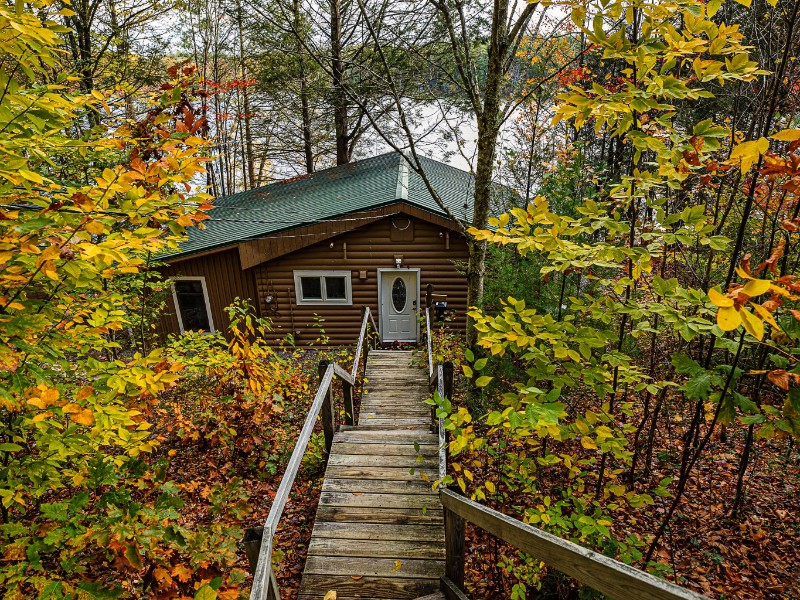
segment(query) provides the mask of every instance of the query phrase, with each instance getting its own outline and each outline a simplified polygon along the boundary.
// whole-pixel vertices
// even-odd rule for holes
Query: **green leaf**
[[[138,570],[142,569],[142,562],[141,557],[138,550],[136,542],[130,542],[125,544],[126,549],[124,554],[125,558],[129,561],[132,566]]]
[[[466,349],[465,351],[465,355],[466,359],[470,362],[474,362],[475,358],[474,354],[470,349]]]
[[[485,358],[481,358],[476,361],[473,366],[476,371],[481,371],[486,365],[489,359]]]
[[[683,353],[673,354],[671,361],[672,364],[678,373],[686,375],[694,375],[704,371],[700,364]]]
[[[217,600],[217,593],[210,585],[206,584],[201,587],[194,596],[194,600]]]
[[[9,452],[15,452],[19,451],[23,449],[23,447],[17,444],[11,443],[2,443],[0,446],[0,451]]]
[[[691,400],[704,400],[708,398],[712,388],[712,380],[710,375],[704,372],[693,376],[682,388],[687,398]]]
[[[475,381],[475,385],[478,387],[484,387],[488,385],[494,377],[486,376],[481,376]]]
[[[739,417],[739,421],[743,424],[748,425],[760,424],[766,421],[766,416],[759,414],[754,415],[748,415]]]

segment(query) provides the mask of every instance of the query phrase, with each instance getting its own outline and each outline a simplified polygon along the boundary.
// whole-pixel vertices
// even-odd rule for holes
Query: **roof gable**
[[[445,213],[434,201],[421,178],[407,167],[401,154],[393,152],[250,190],[216,200],[203,229],[193,228],[188,231],[188,239],[181,243],[178,251],[161,258],[168,261],[237,244],[244,241],[280,237],[285,232],[329,221],[340,221],[348,215],[379,208],[399,201],[445,218]],[[422,158],[423,166],[429,179],[444,203],[456,217],[466,219],[471,213],[474,183],[469,173],[434,160]]]

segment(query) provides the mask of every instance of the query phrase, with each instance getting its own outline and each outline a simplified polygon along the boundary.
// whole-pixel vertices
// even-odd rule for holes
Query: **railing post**
[[[365,339],[363,345],[363,360],[364,370],[366,370],[367,361],[370,348],[372,344],[372,339],[369,334],[370,324],[367,320],[367,325],[365,329]],[[361,323],[365,322],[365,319],[369,319],[367,315],[369,310],[368,306],[361,306]]]
[[[452,402],[453,387],[454,379],[454,363],[448,361],[443,364],[444,378],[444,389],[445,397]]]
[[[449,579],[460,589],[464,589],[465,557],[464,551],[465,547],[465,520],[457,514],[445,508],[444,512],[445,530],[446,561],[445,568],[445,576]]]
[[[426,287],[426,308],[430,308],[431,306],[432,298],[434,287],[433,283],[428,283]]]
[[[353,387],[349,382],[342,380],[343,388],[343,394],[345,417],[345,424],[350,426],[355,425],[354,412],[353,391]]]
[[[431,393],[433,397],[434,402],[431,406],[430,423],[430,429],[432,433],[436,433],[438,426],[438,418],[436,414],[437,408],[435,393],[438,388],[438,376],[434,375],[430,382],[431,389]],[[438,365],[437,368],[438,371]]]
[[[333,403],[333,383],[331,380],[331,384],[325,394],[325,400],[322,404],[320,412],[320,417],[322,421],[323,432],[325,440],[326,450],[326,461],[331,449],[335,428],[335,413]],[[329,365],[329,361],[323,359],[319,364],[318,370],[320,381],[323,379]]]
[[[274,569],[270,568],[270,577],[268,589],[267,600],[281,600],[280,592],[276,576],[275,575]]]

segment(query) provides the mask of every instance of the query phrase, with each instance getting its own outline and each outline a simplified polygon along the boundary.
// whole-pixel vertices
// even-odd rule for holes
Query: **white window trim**
[[[178,276],[170,278],[170,282],[192,280],[201,282],[202,290],[204,298],[210,330],[206,333],[214,333],[215,331],[205,277],[201,276]],[[175,286],[171,284],[174,306],[176,311],[176,315],[181,333],[185,331],[182,317],[176,291]]]
[[[351,271],[347,270],[293,270],[297,305],[340,305],[338,306],[352,305],[352,284]],[[328,300],[326,297],[326,285],[321,281],[322,300],[312,299],[307,300],[302,298],[302,294],[301,277],[318,277],[323,278],[327,276],[345,277],[345,299],[336,299]]]

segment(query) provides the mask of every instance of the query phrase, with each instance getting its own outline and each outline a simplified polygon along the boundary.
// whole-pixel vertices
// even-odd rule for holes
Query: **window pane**
[[[397,313],[402,313],[406,307],[407,295],[407,290],[406,285],[403,279],[397,276],[393,284],[391,294],[392,301],[394,308]]]
[[[209,317],[207,312],[205,300],[203,293],[202,282],[198,280],[179,280],[174,282],[180,317],[185,331],[194,330],[210,331]]]
[[[301,284],[302,300],[322,300],[321,277],[301,277]]]
[[[346,291],[346,277],[326,276],[325,279],[327,300],[347,300]]]

